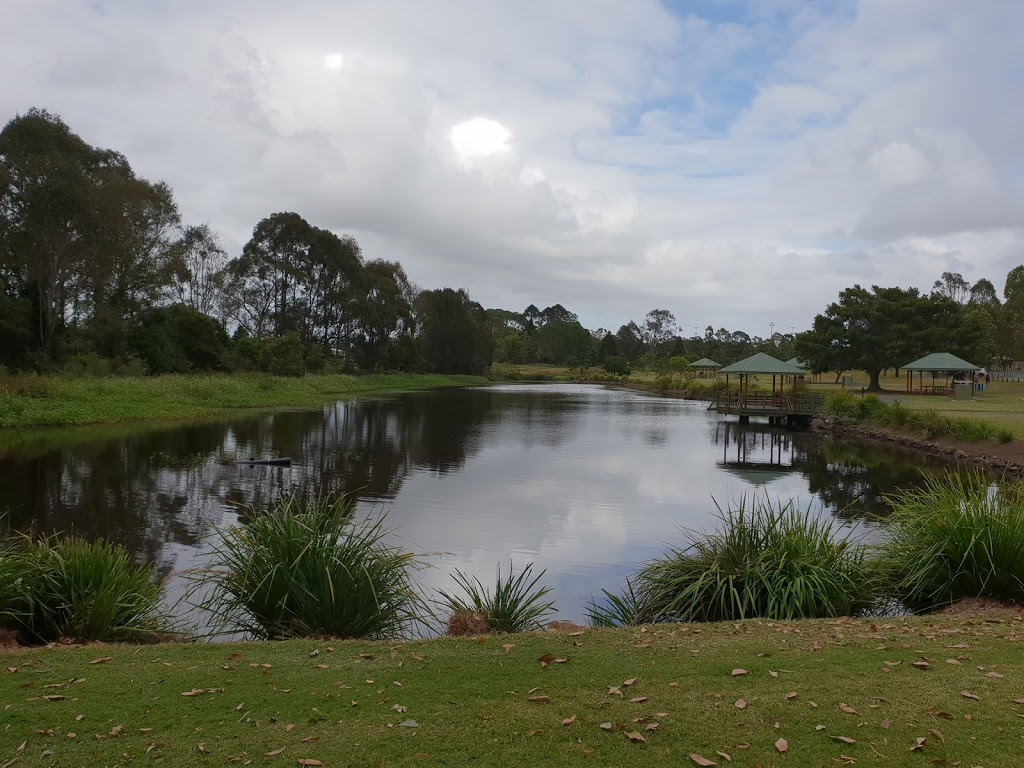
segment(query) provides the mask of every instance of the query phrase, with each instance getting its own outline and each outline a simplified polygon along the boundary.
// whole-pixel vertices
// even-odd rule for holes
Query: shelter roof
[[[901,370],[939,372],[978,371],[982,369],[950,353],[932,353],[911,363],[901,366]]]
[[[689,364],[689,367],[696,368],[721,368],[722,365],[710,359],[705,357]]]
[[[799,368],[804,369],[806,368],[806,363],[797,357],[794,357],[786,361],[788,364],[793,365]]]
[[[805,371],[801,368],[773,357],[765,353],[758,353],[747,358],[720,369],[719,373],[750,375],[804,375]]]

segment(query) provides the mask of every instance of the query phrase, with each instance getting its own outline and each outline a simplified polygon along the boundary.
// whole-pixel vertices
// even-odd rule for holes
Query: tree
[[[540,312],[540,324],[545,324],[554,322],[573,323],[578,322],[578,318],[576,314],[566,309],[560,304],[556,304],[546,308]]]
[[[541,362],[565,366],[571,358],[587,361],[591,356],[591,338],[589,332],[577,322],[552,321],[546,323],[536,331],[533,338]]]
[[[445,288],[422,292],[418,300],[418,312],[420,328],[420,347],[423,359],[430,370],[445,374],[484,374],[492,362],[493,350],[486,312],[478,303],[472,301],[465,290]]]
[[[659,347],[670,341],[679,330],[673,313],[665,309],[653,309],[648,312],[640,329],[642,339],[648,349],[653,352],[657,352]]]
[[[412,305],[407,301],[409,281],[400,263],[381,260],[366,262],[359,288],[359,297],[354,308],[358,334],[358,345],[361,355],[361,366],[368,370],[378,369],[386,361],[388,349],[392,342],[401,336],[412,337]]]
[[[172,287],[178,301],[205,315],[221,318],[224,310],[225,268],[228,262],[226,253],[220,244],[217,234],[206,224],[186,227],[181,237],[174,245],[172,257]]]
[[[221,323],[185,304],[174,304],[169,306],[151,308],[145,312],[137,330],[134,334],[133,346],[136,354],[144,362],[151,373],[186,373],[195,371],[214,370],[222,367],[228,340],[227,332]]]
[[[973,305],[979,305],[987,307],[998,307],[1000,304],[999,296],[993,284],[989,280],[982,278],[977,281],[970,289],[969,303]]]
[[[635,322],[632,321],[620,327],[615,336],[618,353],[630,362],[635,361],[646,351],[642,339],[641,329],[637,326]]]
[[[970,297],[971,293],[971,288],[960,273],[952,273],[947,271],[942,273],[940,280],[935,281],[933,285],[933,292],[947,297],[958,303],[966,303]]]

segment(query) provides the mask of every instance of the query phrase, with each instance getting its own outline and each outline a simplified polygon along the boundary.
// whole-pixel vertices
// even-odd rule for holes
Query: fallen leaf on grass
[[[744,669],[740,668],[732,669],[731,676],[740,676],[747,675],[748,671]]]
[[[918,751],[923,749],[926,741],[926,737],[919,737],[915,739],[914,745],[910,749],[910,751]]]
[[[944,734],[940,731],[936,729],[932,729],[930,732],[940,743],[944,744],[945,742]]]
[[[296,726],[297,725],[291,723],[286,725],[285,730],[287,732],[291,732]]]
[[[727,761],[731,762],[731,757],[729,754],[719,750],[720,751],[716,751],[717,756],[718,755]]]
[[[265,756],[269,756],[271,757],[276,756],[282,754],[285,750],[285,746],[276,750],[265,753]]]
[[[781,753],[788,751],[789,745],[787,740],[781,737],[775,744],[776,749]]]
[[[630,702],[635,704],[640,703],[647,701],[648,697],[646,696],[638,696],[631,699]]]
[[[65,695],[55,694],[51,695],[46,695],[42,697],[43,700],[51,702],[67,700]]]
[[[205,745],[205,744],[200,743],[197,748],[199,752],[204,753],[208,752],[207,751]]]
[[[632,678],[630,678],[623,682],[623,687],[628,687],[634,685],[637,680],[636,676]]]
[[[419,727],[418,721],[412,719],[408,719],[403,721],[399,724],[401,728],[402,727],[412,728]]]
[[[952,719],[953,716],[948,712],[939,709],[935,707],[931,707],[921,711],[924,714],[928,714],[937,717],[945,719]]]
[[[747,701],[741,698],[737,700],[734,704],[735,708],[742,710],[748,706]]]
[[[784,698],[787,700],[795,699],[798,695],[798,693],[794,691],[794,692],[787,693]]]
[[[955,645],[947,646],[947,648],[952,649],[970,649],[970,643],[960,643]]]
[[[980,697],[968,691],[964,690],[965,691],[961,691],[961,696],[965,698],[977,701],[981,701]]]
[[[931,665],[926,661],[916,661],[912,663],[912,666],[918,669],[925,670],[929,669]]]
[[[601,723],[599,727],[603,730],[607,731],[611,731],[613,728],[613,724],[610,722]]]
[[[832,736],[831,738],[835,741],[850,745],[856,743],[855,739],[849,737],[843,736]]]
[[[112,660],[112,657],[99,657],[89,662],[90,665],[94,665],[103,664],[108,662]]]
[[[302,740],[303,743],[314,743],[318,741],[320,737],[316,736],[310,736],[303,739]]]
[[[779,674],[777,671],[769,670],[769,675],[774,678],[778,678]]]
[[[660,724],[656,723],[651,723],[646,726],[645,730],[648,731],[652,732],[657,730]]]
[[[844,703],[840,703],[839,708],[844,713],[856,715],[860,715],[860,713],[855,709],[851,707]]]
[[[625,734],[626,738],[633,742],[641,742],[646,743],[646,739],[643,735],[638,732],[626,732]]]
[[[502,645],[502,647],[507,654],[512,648],[516,647],[516,643],[507,643]]]
[[[583,631],[575,631],[568,633],[569,638],[570,637],[577,637],[582,636],[586,633]]]
[[[619,687],[610,687],[608,691],[608,695],[615,695],[622,696],[623,694]]]
[[[314,759],[299,759],[296,763],[304,768],[314,768],[318,766],[322,766],[322,762],[318,760]]]
[[[543,729],[535,729],[537,730],[532,730],[527,733],[527,736],[532,737],[538,735],[540,735],[544,733]]]
[[[25,740],[17,747],[16,752],[19,752],[24,751],[27,745],[27,740]]]
[[[550,701],[550,697],[546,695],[536,695],[528,697],[528,700],[534,702],[546,702]]]
[[[984,676],[991,678],[997,679],[1004,678],[1004,674],[992,671],[994,672],[989,672]]]
[[[891,726],[891,722],[887,719],[881,722],[880,727],[884,730],[888,730]]]
[[[690,753],[689,758],[697,765],[703,768],[707,768],[711,766],[717,766],[717,763],[698,754],[694,753]]]
[[[950,658],[946,660],[946,663],[952,665],[961,666],[961,662],[956,659]]]
[[[562,726],[567,726],[571,725],[576,722],[577,718],[575,714],[572,717],[566,718],[561,721]]]
[[[816,731],[821,731],[826,729],[826,726],[822,724],[818,724],[814,726]]]

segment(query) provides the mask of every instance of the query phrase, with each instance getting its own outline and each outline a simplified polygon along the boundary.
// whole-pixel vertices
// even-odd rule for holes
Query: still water
[[[237,522],[239,504],[259,506],[292,489],[346,491],[358,499],[357,515],[385,514],[394,541],[429,564],[417,575],[424,587],[451,586],[450,575],[457,568],[490,582],[499,562],[546,569],[561,619],[581,620],[588,598],[615,587],[640,563],[657,554],[665,542],[681,543],[680,528],[710,528],[715,506],[751,493],[823,505],[822,510],[869,532],[885,512],[884,494],[918,482],[923,461],[874,446],[754,424],[741,426],[708,412],[705,404],[588,385],[511,385],[476,389],[448,390],[344,401],[317,409],[241,415],[229,420],[185,426],[0,435],[0,510],[15,529],[55,530],[109,538],[125,545],[140,562],[155,563],[166,581],[171,602],[182,592],[180,572],[206,562],[206,542],[215,528]],[[231,457],[290,456],[291,468],[241,466],[224,462]]]

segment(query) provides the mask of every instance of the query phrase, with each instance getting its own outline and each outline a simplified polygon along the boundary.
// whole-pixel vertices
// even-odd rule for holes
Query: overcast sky
[[[210,222],[235,256],[260,217],[292,209],[316,225],[356,236],[367,258],[398,259],[421,287],[462,286],[487,307],[564,304],[589,327],[616,327],[656,306],[673,310],[686,334],[710,324],[759,334],[804,327],[844,287],[854,283],[929,287],[944,269],[993,280],[1000,292],[1007,269],[1024,261],[1024,1],[1007,0],[289,0],[0,0],[0,123],[35,105],[56,112],[89,142],[123,151],[140,175],[169,182],[189,223]]]

